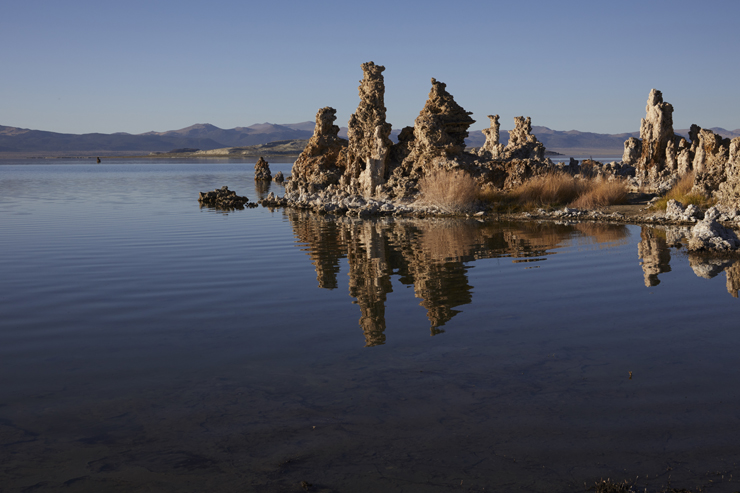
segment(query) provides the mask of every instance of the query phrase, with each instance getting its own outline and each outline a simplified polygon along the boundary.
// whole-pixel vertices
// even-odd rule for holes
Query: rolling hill
[[[265,123],[230,129],[222,129],[210,124],[197,124],[177,130],[136,134],[122,133],[104,134],[100,133],[78,134],[67,134],[5,126],[0,126],[0,157],[27,156],[64,156],[121,155],[148,154],[154,152],[168,152],[174,149],[194,149],[207,150],[262,145],[278,141],[304,140],[310,138],[313,132],[314,122],[307,121],[293,124],[279,124]],[[639,137],[639,132],[615,134],[601,134],[574,130],[560,131],[541,126],[533,126],[533,132],[548,150],[575,156],[621,156],[624,141],[631,136]],[[479,147],[484,143],[485,137],[481,130],[471,132],[466,142],[469,147]],[[730,131],[720,128],[711,129],[724,137],[740,137],[740,129]],[[501,142],[505,144],[508,139],[508,132],[501,129]],[[400,130],[394,129],[390,137],[395,141]],[[340,136],[346,137],[347,127],[341,127]],[[689,131],[684,129],[675,132],[685,136]]]

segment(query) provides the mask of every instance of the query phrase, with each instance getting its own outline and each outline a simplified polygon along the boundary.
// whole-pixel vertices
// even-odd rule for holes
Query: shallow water
[[[253,200],[269,190],[255,191],[252,162],[158,163],[120,161],[111,164],[0,164],[0,484],[11,491],[300,491],[303,480],[319,491],[578,491],[602,478],[636,480],[642,489],[666,486],[735,492],[740,438],[740,370],[737,364],[740,264],[693,259],[673,245],[672,231],[619,225],[485,222],[473,220],[349,219],[262,208],[222,212],[199,207],[196,194],[226,185]],[[291,164],[271,164],[287,174]]]

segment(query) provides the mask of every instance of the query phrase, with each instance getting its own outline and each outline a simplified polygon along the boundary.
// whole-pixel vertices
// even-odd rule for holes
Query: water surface
[[[253,200],[280,187],[256,190],[250,162],[121,162],[0,165],[0,482],[10,491],[300,491],[304,480],[317,491],[577,491],[601,478],[636,479],[641,487],[673,486],[736,492],[735,474],[740,456],[740,371],[737,364],[740,264],[691,258],[674,242],[672,231],[624,225],[489,222],[472,220],[351,219],[261,208],[227,212],[198,207],[197,193],[226,185]],[[289,174],[290,164],[271,164],[271,169]]]

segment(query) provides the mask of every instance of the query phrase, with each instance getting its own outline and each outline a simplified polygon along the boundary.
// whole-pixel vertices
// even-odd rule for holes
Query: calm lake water
[[[640,490],[670,486],[720,492],[740,490],[740,365],[738,361],[740,263],[697,260],[673,245],[672,231],[627,225],[486,222],[474,220],[351,219],[261,208],[225,212],[199,207],[198,192],[226,186],[253,200],[268,190],[255,190],[252,162],[111,161],[98,165],[81,162],[0,164],[0,491],[298,492],[304,480],[314,492],[413,491],[583,491],[601,478],[636,480]],[[271,164],[287,174],[291,164]]]

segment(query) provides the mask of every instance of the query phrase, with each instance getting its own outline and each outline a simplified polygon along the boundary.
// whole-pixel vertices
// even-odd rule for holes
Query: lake
[[[634,481],[641,491],[671,487],[723,492],[740,490],[737,479],[740,458],[739,263],[690,257],[675,241],[675,230],[614,224],[383,218],[364,220],[266,208],[224,211],[199,207],[198,193],[225,186],[254,200],[281,187],[255,189],[253,162],[112,160],[97,164],[73,161],[7,161],[0,170],[0,491],[69,491],[275,492],[472,491],[583,491],[601,478]],[[271,164],[272,171],[289,174],[291,163]]]

